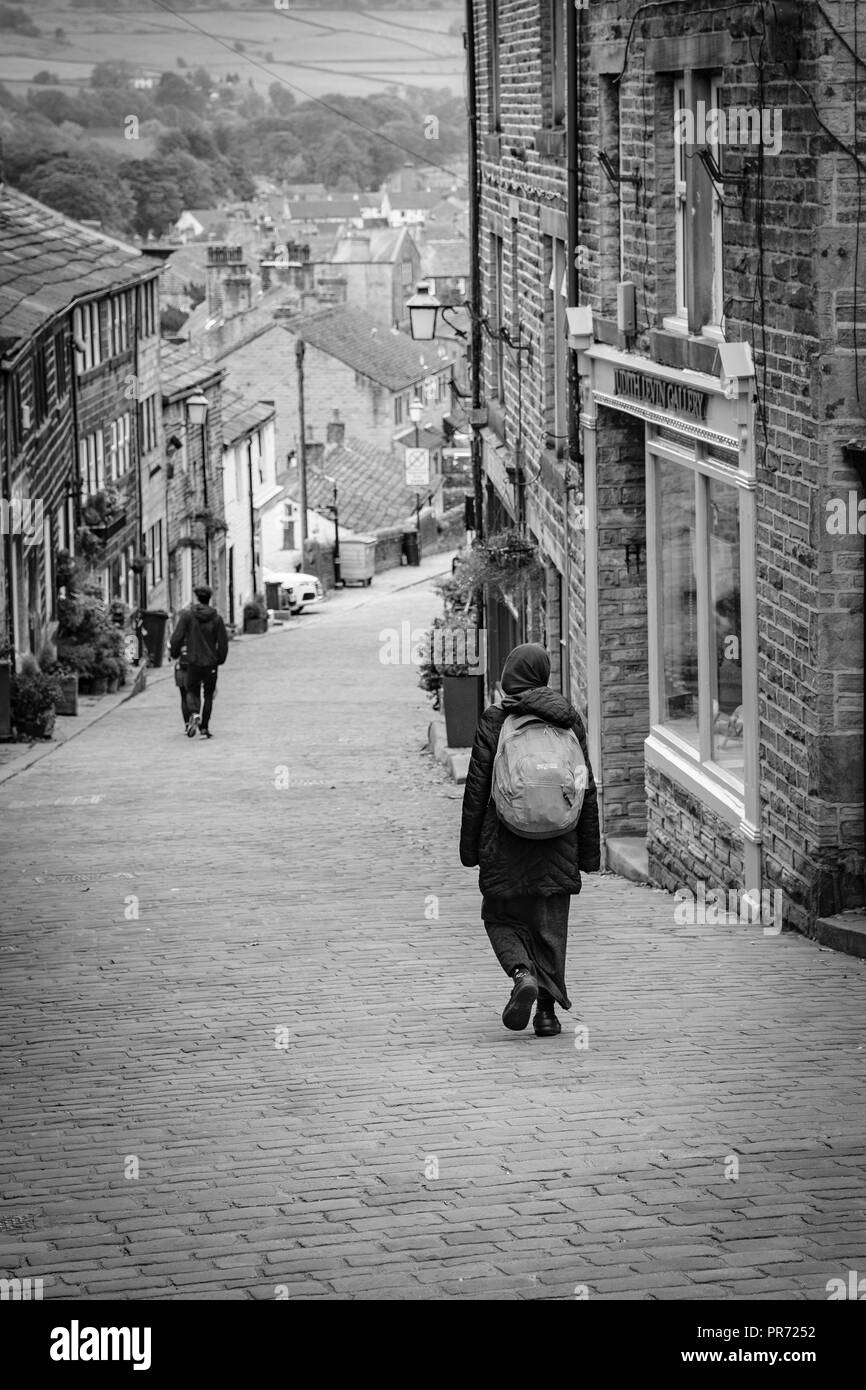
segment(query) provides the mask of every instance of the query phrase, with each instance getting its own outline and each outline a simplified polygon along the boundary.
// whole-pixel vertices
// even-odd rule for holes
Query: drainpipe
[[[579,241],[579,210],[580,196],[578,130],[580,83],[580,55],[581,31],[580,14],[572,0],[566,2],[566,155],[567,177],[567,301],[569,306],[577,306],[579,302],[579,276],[577,266],[577,253]],[[572,490],[583,491],[583,462],[580,439],[580,392],[576,352],[568,351],[568,442],[569,462],[566,468],[563,513],[564,547],[563,603],[560,616],[563,660],[563,691],[567,698],[571,698],[571,639],[570,635],[571,571],[570,507]],[[572,463],[577,465],[578,475],[576,485],[571,478]],[[593,771],[600,776],[600,766]]]
[[[480,258],[480,205],[481,199],[478,168],[478,120],[474,0],[465,0],[465,41],[467,80],[468,131],[468,155],[470,267],[469,286],[470,336],[471,413],[470,420],[475,532],[476,540],[482,540],[484,535],[483,457],[481,432],[482,407],[481,273]],[[481,590],[476,603],[478,630],[485,631],[485,600]]]
[[[863,834],[864,880],[866,880],[866,534],[864,534],[864,585],[862,619],[863,625],[863,653],[862,658],[864,698],[863,721],[864,747],[862,765],[862,780],[864,825]],[[857,473],[861,490],[866,496],[866,441],[851,439],[843,448],[843,455],[846,461]]]
[[[307,537],[307,468],[304,383],[304,364],[305,344],[303,338],[299,337],[296,341],[295,348],[298,382],[299,443],[298,448],[301,537],[302,565],[303,565],[304,548]]]
[[[252,445],[252,440],[248,437],[246,447],[247,453],[248,493],[249,515],[250,557],[252,588],[251,598],[254,598],[257,591],[257,579],[255,553],[255,512],[253,492]]]

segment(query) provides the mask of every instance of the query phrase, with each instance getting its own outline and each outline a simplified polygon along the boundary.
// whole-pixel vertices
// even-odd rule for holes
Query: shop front
[[[651,879],[673,889],[700,881],[742,890],[762,889],[756,601],[756,491],[752,394],[748,379],[726,379],[663,366],[598,343],[580,355],[583,451],[585,463],[585,625],[587,700],[592,761],[600,784],[604,839],[645,835]]]

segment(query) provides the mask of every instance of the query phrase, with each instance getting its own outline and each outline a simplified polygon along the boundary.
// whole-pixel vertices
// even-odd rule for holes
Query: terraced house
[[[4,565],[1,592],[5,639],[17,656],[39,650],[47,624],[56,612],[55,559],[58,549],[87,552],[108,598],[121,598],[134,607],[146,600],[140,586],[142,539],[140,493],[141,466],[162,450],[156,262],[124,243],[76,223],[10,188],[0,191],[0,365],[3,404],[2,463]]]
[[[477,0],[474,9],[481,312],[487,319],[482,379],[488,413],[483,460],[488,532],[517,523],[538,543],[548,576],[542,600],[526,615],[495,605],[490,615],[492,675],[504,649],[527,629],[558,652],[557,679],[587,717],[609,863],[635,862],[666,887],[782,890],[785,921],[810,932],[820,916],[864,902],[863,679],[863,544],[855,524],[828,526],[850,494],[858,505],[866,445],[866,377],[859,355],[866,340],[866,249],[861,243],[864,103],[858,100],[866,50],[850,3],[737,3],[698,8],[676,1]]]

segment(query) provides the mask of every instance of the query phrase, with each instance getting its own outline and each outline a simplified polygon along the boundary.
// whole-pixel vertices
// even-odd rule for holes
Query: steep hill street
[[[2,952],[3,1113],[0,1273],[43,1278],[45,1298],[589,1299],[827,1298],[826,1281],[865,1266],[866,1041],[864,963],[755,926],[677,926],[671,896],[609,875],[591,878],[573,907],[568,976],[575,1008],[558,1039],[506,1032],[498,1018],[508,991],[480,924],[476,876],[456,859],[461,793],[424,749],[430,707],[412,666],[381,664],[382,630],[427,624],[440,607],[428,580],[404,570],[336,598],[283,631],[234,643],[219,682],[211,742],[184,738],[173,683],[166,677],[0,788],[5,835]]]

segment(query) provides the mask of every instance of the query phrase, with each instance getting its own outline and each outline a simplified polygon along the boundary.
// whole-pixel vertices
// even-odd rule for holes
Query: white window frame
[[[129,346],[127,294],[113,295],[109,302],[109,328],[110,356],[116,356],[126,351]]]
[[[110,445],[109,450],[110,476],[113,481],[124,477],[130,468],[131,460],[131,423],[130,414],[127,412],[110,422]]]
[[[157,394],[153,393],[141,402],[142,440],[142,452],[146,454],[157,448],[158,439]]]
[[[73,337],[84,345],[83,352],[76,347],[75,354],[77,375],[82,375],[102,363],[102,356],[99,326],[99,301],[92,301],[75,308],[73,316]]]
[[[103,490],[105,486],[105,454],[103,434],[100,429],[79,440],[79,459],[82,487],[82,496],[86,498]]]
[[[688,266],[687,262],[688,242],[688,209],[686,175],[686,144],[674,141],[674,157],[673,180],[675,235],[675,313],[663,319],[663,326],[670,331],[688,334],[687,288]],[[678,127],[678,113],[686,110],[686,87],[684,78],[677,78],[673,85],[673,115],[672,130],[676,131]]]
[[[723,221],[724,207],[724,187],[718,188],[712,183],[712,319],[702,329],[703,336],[724,342],[724,279],[723,275],[724,225]],[[712,78],[710,86],[712,109],[720,109],[721,84],[719,78]],[[722,170],[722,153],[720,144],[717,137],[709,146],[718,169]]]
[[[552,368],[553,375],[552,390],[549,397],[552,407],[552,413],[550,433],[555,436],[555,449],[560,448],[565,442],[568,426],[568,407],[567,403],[568,385],[567,375],[568,367],[566,332],[567,275],[566,242],[556,237],[550,237],[551,273],[548,288],[552,297],[549,319],[553,339]]]
[[[751,677],[757,666],[757,636],[752,617],[757,611],[755,551],[755,505],[754,478],[735,451],[731,451],[731,467],[709,455],[704,441],[683,436],[682,447],[658,436],[655,425],[646,424],[646,478],[650,733],[646,743],[647,761],[706,800],[730,824],[742,822],[748,806],[758,804],[758,729],[757,684]],[[694,476],[696,541],[695,553],[698,627],[698,747],[676,734],[675,726],[664,724],[664,664],[660,645],[662,626],[660,571],[661,555],[661,515],[658,486],[658,461],[663,459],[687,469]],[[743,714],[744,774],[741,779],[713,758],[713,717],[710,672],[713,636],[708,533],[708,480],[716,479],[738,491],[741,628],[741,664],[743,672]]]

